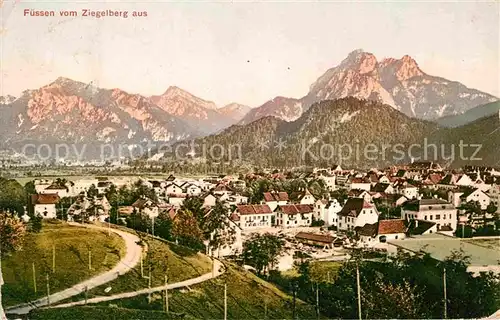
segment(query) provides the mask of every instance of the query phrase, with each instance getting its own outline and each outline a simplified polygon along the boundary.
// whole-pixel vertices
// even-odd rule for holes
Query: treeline
[[[316,283],[311,279],[309,262],[305,262],[300,267],[300,276],[296,278],[286,278],[276,271],[272,271],[268,280],[275,283],[284,290],[296,294],[298,298],[314,305],[318,302],[320,313],[329,318],[358,319],[358,306],[356,265],[359,265],[361,305],[361,315],[363,319],[441,319],[445,317],[445,307],[447,318],[481,318],[495,313],[500,307],[500,277],[492,273],[483,273],[475,277],[467,271],[468,258],[459,252],[455,252],[444,261],[437,261],[427,255],[419,256],[400,253],[394,257],[388,257],[383,262],[365,261],[354,259],[344,262],[332,283],[322,282]],[[446,304],[444,298],[444,278],[446,274]]]

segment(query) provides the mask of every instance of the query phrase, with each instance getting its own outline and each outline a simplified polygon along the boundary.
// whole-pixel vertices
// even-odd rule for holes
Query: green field
[[[125,243],[119,235],[113,233],[109,236],[107,232],[80,227],[71,226],[62,222],[55,221],[51,222],[44,222],[41,233],[28,233],[24,241],[22,249],[15,252],[3,260],[2,266],[5,284],[2,288],[3,299],[6,306],[10,306],[31,301],[46,295],[47,275],[49,276],[50,292],[54,293],[70,287],[93,276],[112,269],[125,254]],[[34,289],[33,264],[35,268],[35,273],[37,288],[36,294]],[[55,272],[53,272],[53,248],[55,248]],[[89,247],[91,252],[91,270],[89,270]]]
[[[141,276],[141,268],[140,264],[129,272],[108,283],[90,290],[87,294],[88,298],[113,295],[118,293],[134,291],[140,289],[147,288],[149,284],[148,275],[149,277],[149,262],[151,262],[151,287],[164,285],[165,275],[168,275],[168,279],[169,283],[178,282],[199,276],[212,271],[212,263],[209,258],[188,248],[152,238],[143,234],[138,234],[148,246],[148,250],[143,261],[143,271]],[[76,301],[83,300],[85,297],[84,293],[61,302]],[[133,230],[121,227],[120,229],[134,234]]]
[[[239,267],[233,265],[229,265],[227,272],[219,277],[188,288],[178,289],[169,291],[169,309],[173,314],[187,318],[206,319],[222,319],[224,307],[224,285],[227,284],[227,293],[228,319],[292,319],[293,313],[293,299],[273,285],[261,279]],[[148,304],[148,296],[144,295],[132,298],[102,303],[99,307],[111,307],[107,310],[121,309],[140,310],[150,310],[163,311],[163,294],[159,292],[152,295],[152,302]],[[315,308],[297,299],[296,304],[297,319],[315,319]],[[78,315],[81,311],[77,308],[72,308],[75,315],[67,315],[69,319],[81,319]],[[120,319],[136,319],[135,317]],[[53,317],[44,319],[58,319]],[[43,319],[36,317],[32,319]],[[52,314],[58,312],[54,310]]]

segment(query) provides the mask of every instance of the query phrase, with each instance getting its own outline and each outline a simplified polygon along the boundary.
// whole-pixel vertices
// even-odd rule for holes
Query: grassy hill
[[[275,286],[265,281],[237,266],[229,264],[226,273],[216,278],[191,287],[169,291],[170,318],[197,319],[222,319],[224,307],[224,284],[227,284],[228,297],[227,301],[228,311],[228,319],[293,319],[293,298],[280,290]],[[125,313],[118,319],[140,319],[143,312],[155,311],[163,315],[165,319],[169,319],[166,314],[162,312],[164,299],[161,293],[152,294],[152,301],[149,305],[147,295],[104,303],[90,308],[95,315],[100,311],[100,316],[120,310],[130,310],[130,317]],[[88,306],[68,309],[36,310],[30,314],[30,319],[94,319],[84,317],[89,311]],[[298,319],[312,319],[316,317],[314,307],[296,299],[296,311]]]
[[[189,248],[165,241],[154,238],[149,235],[142,233],[123,227],[119,227],[122,231],[126,231],[138,235],[147,246],[148,250],[143,259],[143,272],[141,275],[141,268],[140,264],[128,273],[120,276],[116,279],[101,286],[92,289],[87,293],[87,297],[90,298],[101,296],[108,296],[124,292],[129,292],[148,287],[149,281],[147,278],[149,274],[149,266],[151,261],[151,283],[152,287],[160,286],[164,284],[164,276],[167,275],[170,283],[178,282],[199,276],[212,271],[212,262],[208,257]],[[83,300],[86,295],[80,294],[60,303]]]
[[[113,233],[109,236],[107,232],[80,227],[71,226],[66,223],[56,221],[52,222],[44,222],[41,233],[30,233],[26,236],[22,249],[14,253],[2,261],[2,266],[5,284],[2,288],[3,299],[6,306],[11,306],[40,298],[46,295],[46,276],[49,275],[49,280],[51,293],[63,290],[91,277],[113,268],[125,254],[125,244],[121,237]],[[88,258],[89,248],[91,248],[92,262],[92,270],[89,270]],[[37,285],[37,290],[35,294],[33,276],[33,264],[35,268],[35,273]],[[55,247],[55,273],[52,269],[53,251]]]

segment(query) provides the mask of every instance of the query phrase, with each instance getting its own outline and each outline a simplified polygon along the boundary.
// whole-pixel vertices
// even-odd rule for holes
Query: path
[[[125,255],[114,268],[86,281],[80,283],[62,291],[50,295],[48,302],[46,297],[45,297],[32,302],[11,307],[5,309],[6,313],[11,314],[27,314],[33,309],[46,306],[50,303],[51,304],[61,301],[80,294],[85,291],[85,288],[90,289],[100,286],[117,278],[118,276],[126,273],[135,267],[140,261],[142,251],[142,247],[137,243],[141,240],[135,235],[115,229],[111,228],[110,231],[119,235],[124,239],[126,246],[126,253]],[[88,227],[89,228],[104,230],[108,230],[109,229],[92,225],[83,225],[75,223],[70,223],[71,225]]]
[[[52,306],[49,308],[64,308],[88,304],[92,304],[128,298],[151,293],[162,291],[167,287],[168,290],[194,285],[217,277],[225,272],[225,268],[221,262],[217,260],[214,260],[214,271],[202,275],[198,277],[175,283],[164,286],[149,288],[131,292],[122,293],[110,296],[105,296],[88,299],[87,301],[84,300]]]

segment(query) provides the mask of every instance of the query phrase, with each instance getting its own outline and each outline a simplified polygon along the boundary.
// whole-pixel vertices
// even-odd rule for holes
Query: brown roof
[[[370,208],[374,207],[366,202],[365,202],[363,198],[349,198],[343,207],[339,214],[339,215],[344,216],[350,216],[357,217],[364,208]]]
[[[38,194],[36,195],[32,195],[32,203],[35,204],[54,204],[58,203],[60,199],[58,195],[56,194]]]
[[[405,221],[405,220],[398,219],[396,220],[380,220],[378,224],[378,234],[384,234],[405,233],[406,230]]]
[[[287,193],[285,192],[267,192],[265,193],[264,194],[264,198],[266,202],[275,201],[289,201],[289,198]]]
[[[265,205],[239,205],[238,204],[237,209],[240,215],[263,214],[269,214],[273,213],[270,208],[269,206],[264,204]]]
[[[308,240],[330,244],[334,242],[335,238],[330,235],[315,234],[311,233],[304,232],[300,232],[296,234],[295,238],[299,239]]]
[[[293,215],[296,214],[303,214],[310,213],[314,210],[312,205],[300,204],[291,204],[289,205],[283,205],[278,207],[277,209],[281,211],[285,214]]]

